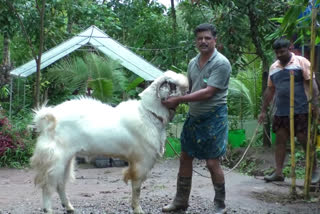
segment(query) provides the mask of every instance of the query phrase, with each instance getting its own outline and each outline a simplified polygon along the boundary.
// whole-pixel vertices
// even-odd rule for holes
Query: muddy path
[[[286,179],[284,183],[279,184],[271,183],[265,183],[262,179],[248,176],[235,172],[230,172],[226,177],[226,185],[228,213],[259,213],[263,214],[280,213],[296,213],[311,214],[320,213],[320,192],[312,193],[312,201],[306,201],[301,198],[294,200],[290,199],[290,179]],[[67,192],[76,210],[76,213],[92,214],[113,213],[132,213],[130,208],[131,190],[131,186],[126,184],[121,180],[123,167],[96,168],[92,165],[88,164],[82,164],[77,166],[76,171],[76,181],[67,185]],[[26,214],[41,213],[41,191],[33,186],[33,171],[28,169],[19,170],[2,168],[0,171],[0,214]],[[177,159],[166,159],[158,162],[150,173],[149,177],[143,185],[141,196],[141,205],[145,212],[153,214],[161,213],[161,207],[171,201],[174,196],[176,189],[176,179],[179,163]],[[195,213],[208,214],[212,213],[214,193],[211,180],[194,173],[190,202],[190,207],[186,213]],[[205,167],[205,163],[201,161],[194,161],[194,169],[202,174],[209,175]],[[64,213],[56,194],[55,193],[53,206],[55,213]],[[298,180],[297,185],[303,185],[303,180]],[[303,189],[297,188],[299,194],[302,194]]]

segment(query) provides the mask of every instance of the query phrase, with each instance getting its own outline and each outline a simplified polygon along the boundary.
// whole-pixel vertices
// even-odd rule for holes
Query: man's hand
[[[163,100],[162,103],[164,105],[168,108],[171,109],[175,109],[180,103],[179,97],[170,97],[166,100]]]
[[[266,111],[265,113],[264,111],[260,113],[258,117],[258,123],[261,124],[265,121],[266,115]]]

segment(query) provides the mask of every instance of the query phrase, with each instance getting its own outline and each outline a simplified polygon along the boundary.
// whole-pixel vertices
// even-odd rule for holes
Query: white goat
[[[110,157],[117,157],[129,162],[129,167],[125,169],[123,178],[126,183],[131,179],[132,189],[132,207],[134,213],[144,213],[139,203],[141,185],[154,165],[157,159],[163,155],[166,136],[166,124],[172,119],[174,111],[167,109],[160,101],[171,96],[177,96],[185,94],[188,89],[188,82],[185,76],[171,71],[167,71],[140,94],[140,100],[131,100],[121,103],[115,108],[90,98],[80,98],[65,102],[54,107],[42,107],[35,111],[34,125],[39,133],[35,150],[31,160],[31,165],[36,171],[35,184],[42,188],[43,204],[43,212],[52,213],[51,196],[57,190],[62,203],[68,213],[73,213],[74,209],[65,192],[65,186],[67,181],[75,177],[73,168],[75,155],[79,153],[89,155],[106,155]]]

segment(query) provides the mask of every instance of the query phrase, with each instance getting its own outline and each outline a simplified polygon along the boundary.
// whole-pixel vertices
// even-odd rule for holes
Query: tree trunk
[[[13,66],[12,68],[10,57],[10,39],[8,34],[6,33],[4,33],[3,46],[3,58],[1,63],[0,72],[0,88],[6,84],[8,84],[10,80],[9,75],[10,70],[12,70]]]
[[[268,59],[262,46],[263,42],[260,42],[260,36],[258,31],[258,27],[256,24],[256,20],[257,18],[252,10],[249,5],[248,15],[250,24],[250,30],[251,38],[256,49],[257,55],[261,58],[262,62],[262,95],[265,90],[267,86],[268,74],[269,67],[268,63]],[[270,138],[270,120],[268,117],[267,123],[264,125],[263,130],[263,146],[268,147],[272,146],[271,145]]]
[[[270,138],[271,122],[272,117],[271,119],[268,115],[267,120],[263,127],[263,146],[268,147],[272,146],[271,145],[271,140],[270,142],[271,136]],[[268,63],[269,62],[263,61],[263,65],[262,82],[262,93],[263,95],[266,88],[267,88],[268,72],[269,68]]]
[[[68,34],[71,34],[72,32],[73,22],[72,17],[73,17],[71,13],[69,12],[68,11],[68,15],[67,30]]]
[[[173,36],[172,41],[173,47],[176,47],[176,40],[177,42],[176,35],[177,27],[176,14],[174,2],[174,0],[171,0],[171,6],[172,14],[172,18],[173,26],[172,24],[173,30]],[[172,49],[172,64],[175,64],[176,60],[175,49]]]
[[[37,66],[35,88],[34,107],[39,107],[40,97],[40,89],[41,67],[41,58],[43,49],[44,41],[44,22],[45,8],[46,0],[42,0],[42,2],[40,14],[40,30],[39,47],[38,56],[36,60]]]
[[[2,65],[8,66],[11,65],[10,56],[10,39],[8,34],[6,33],[4,33],[3,50],[3,54]]]

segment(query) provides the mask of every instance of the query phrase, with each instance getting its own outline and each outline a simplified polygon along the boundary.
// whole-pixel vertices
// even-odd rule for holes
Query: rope
[[[179,155],[168,140],[167,142],[168,144],[177,156],[180,158],[180,153]],[[211,177],[204,175],[200,173],[193,169],[193,173],[194,172],[198,174],[203,177],[210,178],[211,178]]]
[[[239,161],[228,171],[224,174],[226,175],[233,171],[236,167],[238,167],[241,162],[245,156],[251,145],[256,137],[257,134],[260,126],[260,124],[259,124],[256,129],[253,136],[252,136],[251,140],[243,154]],[[180,154],[178,154],[176,150],[173,147],[169,141],[167,141],[168,144],[177,156],[180,158]],[[202,174],[197,171],[193,169],[193,173],[194,172],[198,174],[203,177],[210,178],[211,180],[211,175],[210,177]]]
[[[245,156],[250,147],[253,142],[254,138],[255,139],[259,129],[260,125],[260,123],[256,128],[256,129],[253,136],[252,136],[251,140],[242,156],[238,162],[237,162],[233,168],[232,168],[227,172],[224,174],[226,175],[233,171],[241,162]]]

